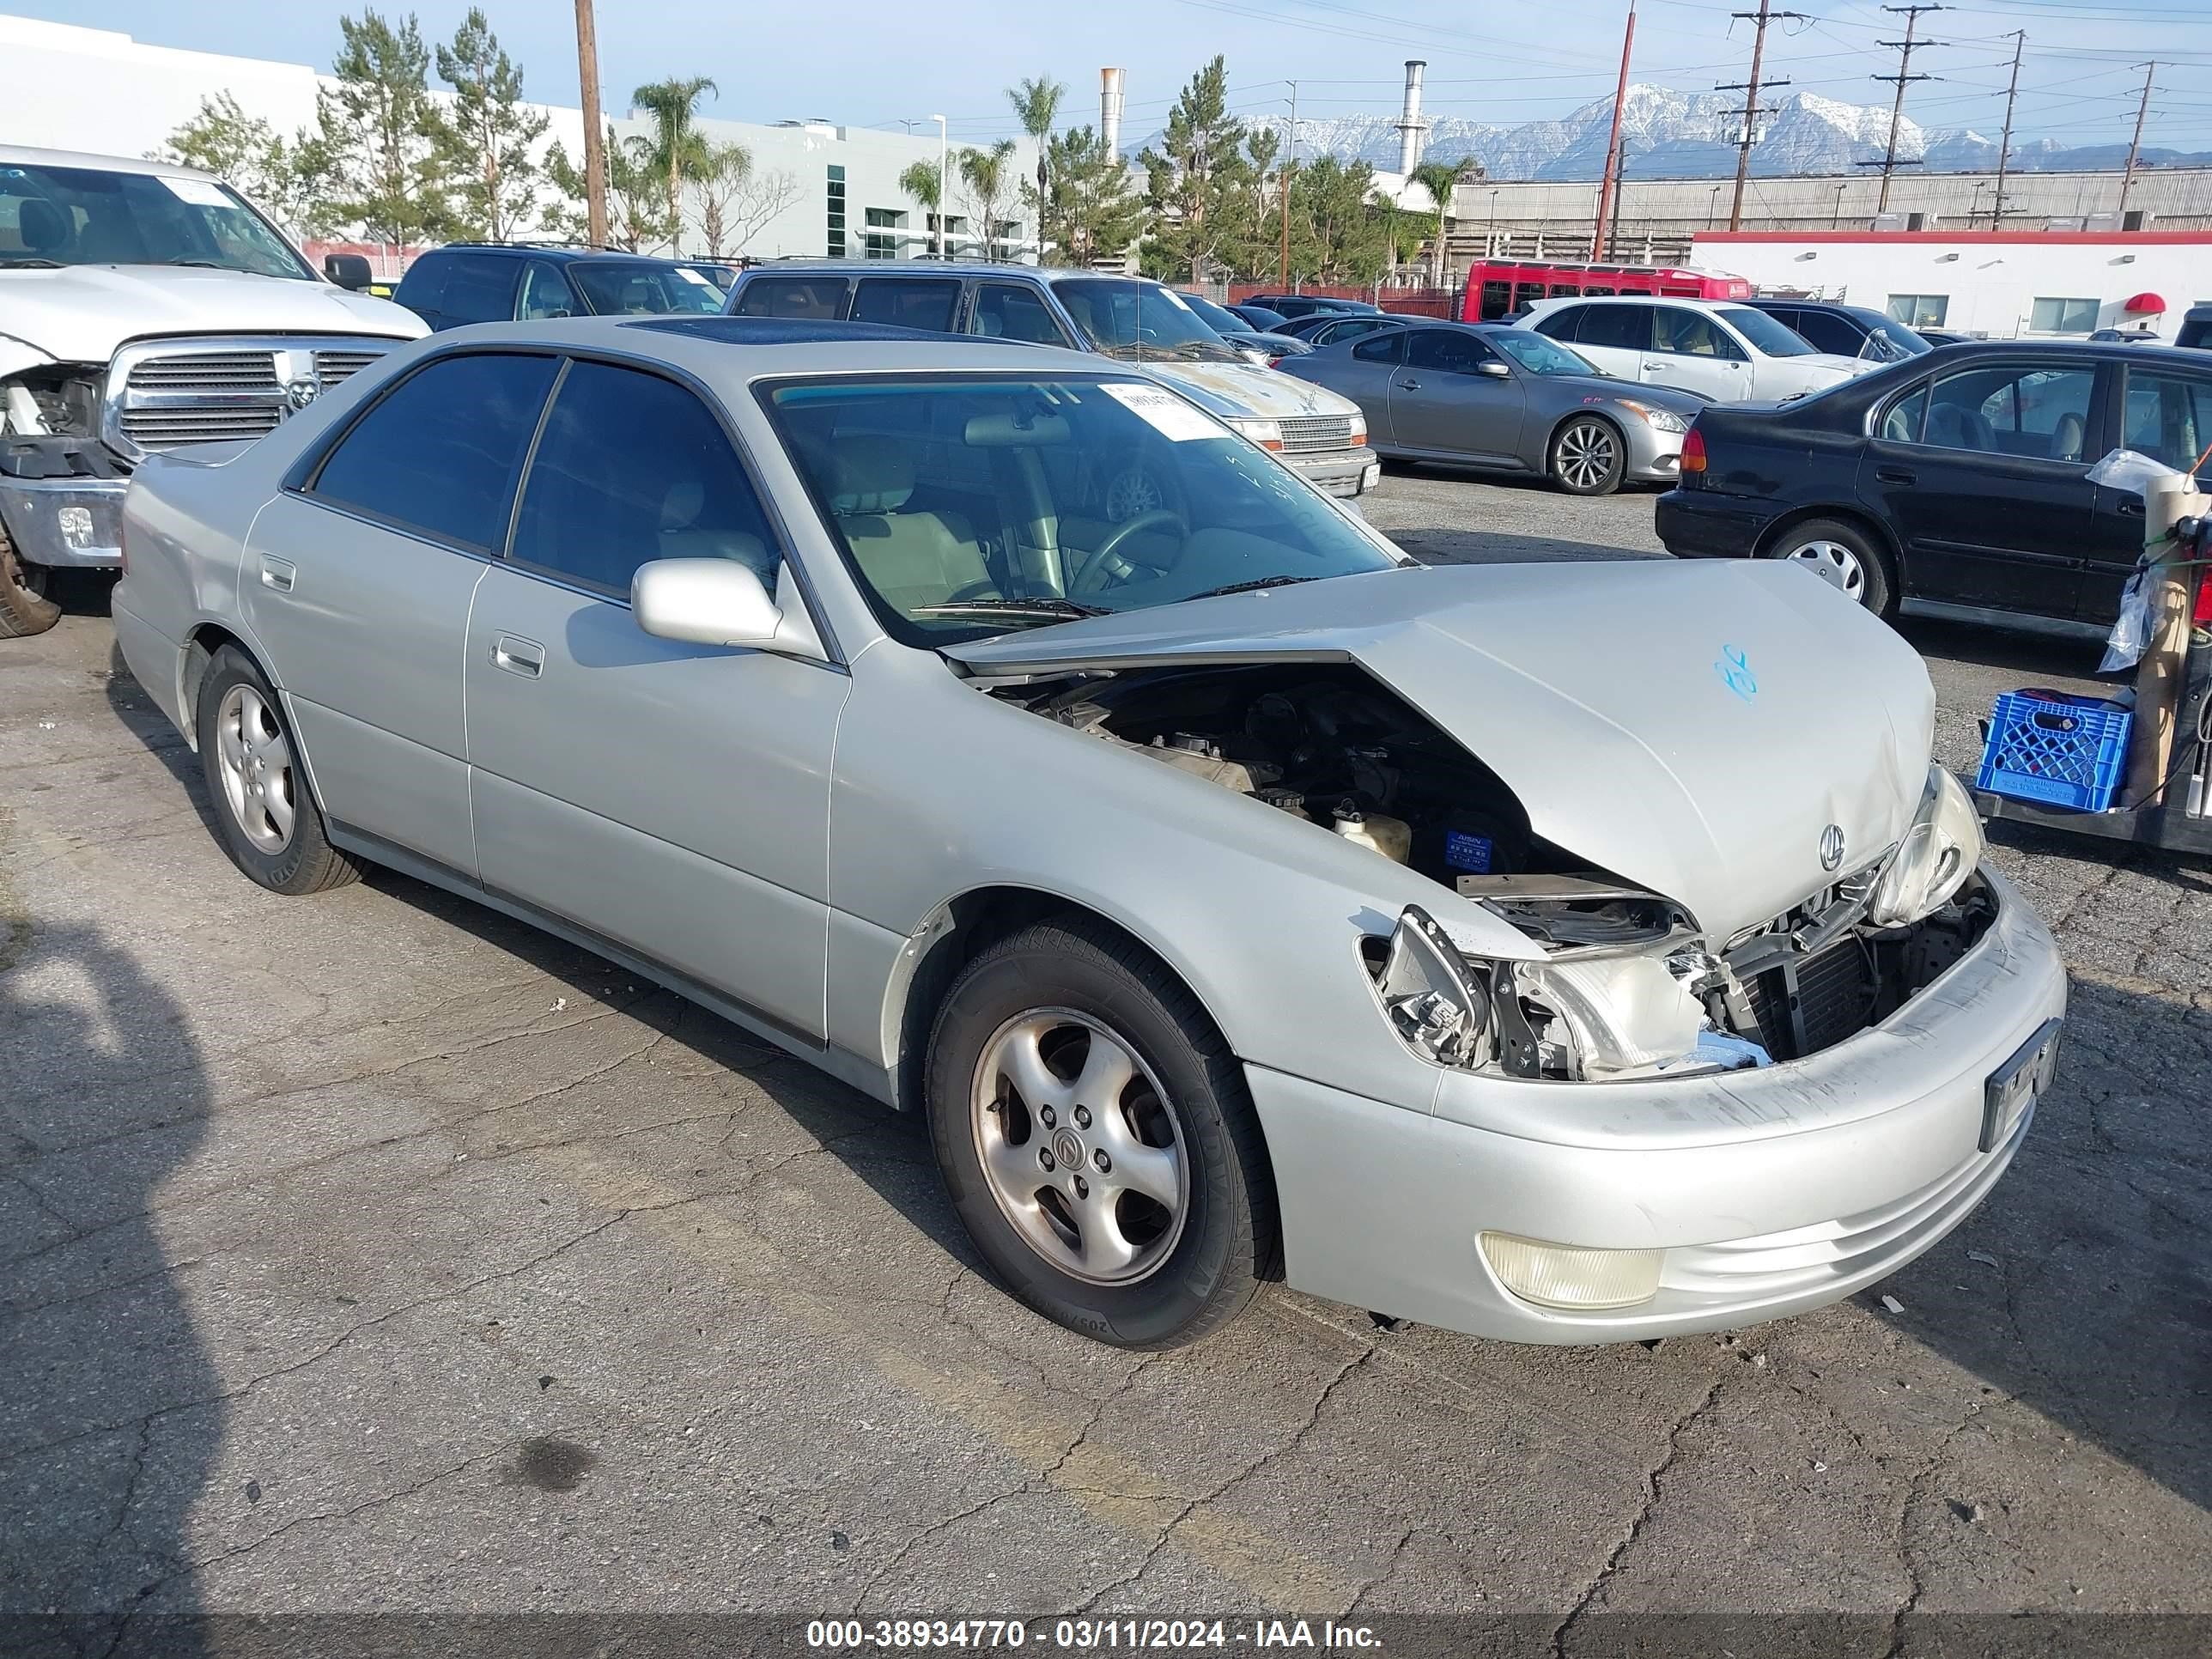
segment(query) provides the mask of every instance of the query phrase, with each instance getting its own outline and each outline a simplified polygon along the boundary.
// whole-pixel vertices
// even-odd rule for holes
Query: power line
[[[1755,34],[1748,82],[1717,86],[1717,91],[1745,90],[1746,96],[1737,143],[1738,155],[1729,226],[1731,233],[1741,229],[1743,201],[1748,174],[1748,155],[1754,142],[1757,118],[1774,112],[1774,109],[1759,105],[1765,37],[1770,22],[1778,20],[1811,21],[1804,13],[1771,11],[1769,0],[1760,0],[1757,13],[1733,12],[1732,18],[1755,21]],[[1791,82],[1785,79],[1768,82],[1773,86],[1787,86]]]
[[[1881,181],[1876,214],[1887,211],[1892,176],[1899,163],[1896,155],[1906,88],[1911,82],[1940,78],[1924,73],[1915,75],[1909,69],[1914,51],[1945,43],[1915,40],[1917,16],[1923,13],[1949,9],[1944,5],[1917,0],[1913,4],[1882,6],[1884,12],[1908,16],[1905,38],[1900,41],[1881,40],[1876,44],[1900,51],[1899,71],[1894,76],[1875,75],[1869,78],[1894,83],[1896,90],[1884,160],[1878,163],[1861,162],[1861,166],[1880,165],[1881,171]]]

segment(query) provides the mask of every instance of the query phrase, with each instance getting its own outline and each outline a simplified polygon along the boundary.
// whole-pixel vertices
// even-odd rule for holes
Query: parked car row
[[[871,289],[872,270],[781,272],[738,285],[738,304],[941,307],[939,330],[797,317],[554,318],[438,333],[390,353],[261,439],[150,457],[132,483],[114,629],[132,675],[196,750],[223,848],[251,880],[301,896],[384,865],[532,922],[688,997],[864,1093],[925,1116],[951,1203],[1000,1282],[1044,1315],[1100,1341],[1158,1349],[1218,1328],[1269,1278],[1361,1308],[1499,1338],[1578,1345],[1729,1328],[1837,1301],[1894,1272],[1960,1225],[2008,1168],[2053,1066],[2067,981],[2050,933],[1983,857],[1972,804],[1929,752],[1934,691],[1917,654],[1868,612],[1790,570],[1657,561],[1425,568],[1287,472],[1244,416],[1218,418],[1154,378],[1169,363],[1301,385],[1212,354],[1153,284],[935,270],[957,293]],[[1535,331],[1413,326],[1382,332],[1426,392],[1430,360],[1525,402],[1565,379],[1622,396]],[[1144,457],[1164,504],[1129,517],[1101,507],[1127,456]],[[1056,347],[963,327],[981,307],[1067,331]]]

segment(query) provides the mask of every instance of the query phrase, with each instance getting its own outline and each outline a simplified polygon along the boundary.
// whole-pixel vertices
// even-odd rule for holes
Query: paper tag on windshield
[[[1164,288],[1158,291],[1174,306],[1187,312],[1191,309],[1185,299],[1175,290]]]
[[[714,286],[706,276],[696,271],[685,267],[678,267],[676,272],[678,276],[696,285],[704,287],[711,287]]]
[[[224,209],[234,209],[238,205],[220,186],[211,180],[157,175],[171,193],[183,202],[196,206]]]
[[[1220,428],[1195,407],[1164,388],[1124,382],[1105,382],[1101,388],[1170,441],[1180,441],[1224,436]]]

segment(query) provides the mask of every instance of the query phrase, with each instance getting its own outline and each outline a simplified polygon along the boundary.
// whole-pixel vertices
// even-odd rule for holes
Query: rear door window
[[[521,319],[541,319],[572,316],[583,310],[558,267],[544,261],[532,261],[526,272],[518,314]]]
[[[1048,345],[1072,346],[1073,343],[1041,294],[1023,283],[983,283],[977,289],[968,325],[968,333],[989,337],[1000,337]]]
[[[1652,314],[1655,307],[1639,304],[1615,304],[1587,307],[1575,343],[1582,346],[1638,350],[1650,349],[1652,343]]]
[[[434,360],[407,377],[362,416],[322,463],[307,493],[315,498],[362,513],[406,531],[474,551],[495,554],[504,544],[517,477],[558,366],[553,357],[501,353],[471,353]]]
[[[1932,386],[1923,441],[1934,447],[2075,463],[2082,461],[2096,374],[2091,368],[2014,363],[1965,369],[1938,378]]]
[[[1489,348],[1474,336],[1444,329],[1423,329],[1413,331],[1407,355],[1407,367],[1455,374],[1474,374],[1477,365],[1494,356]]]
[[[1356,360],[1382,364],[1394,364],[1401,361],[1406,340],[1406,331],[1397,330],[1361,340],[1352,348],[1351,356]]]
[[[445,323],[450,325],[514,319],[516,282],[522,262],[501,256],[455,256],[440,307]]]
[[[1575,342],[1584,319],[1595,308],[1583,306],[1568,306],[1551,313],[1538,319],[1531,325],[1535,331],[1554,340],[1567,343]]]
[[[816,320],[836,320],[840,318],[849,283],[844,276],[780,276],[754,279],[741,285],[733,313],[743,316]]]
[[[757,497],[721,426],[693,392],[656,375],[600,363],[577,362],[564,378],[532,459],[515,529],[512,562],[611,598],[626,599],[638,566],[664,557],[719,557],[744,562],[773,590],[777,562]]]
[[[2212,378],[2128,368],[2123,409],[2124,445],[2184,472],[2194,471],[2202,478],[2212,476],[2212,462],[2205,459],[2206,448],[2212,447]]]
[[[851,313],[851,319],[902,326],[933,332],[951,333],[961,287],[959,279],[943,277],[871,277],[860,279],[856,287]]]

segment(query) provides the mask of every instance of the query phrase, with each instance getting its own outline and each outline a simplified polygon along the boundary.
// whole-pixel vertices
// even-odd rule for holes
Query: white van
[[[1570,346],[1613,376],[1700,393],[1716,401],[1778,400],[1826,388],[1876,366],[1873,362],[1820,353],[1785,325],[1744,303],[1639,297],[1562,298],[1540,301],[1513,322]]]

